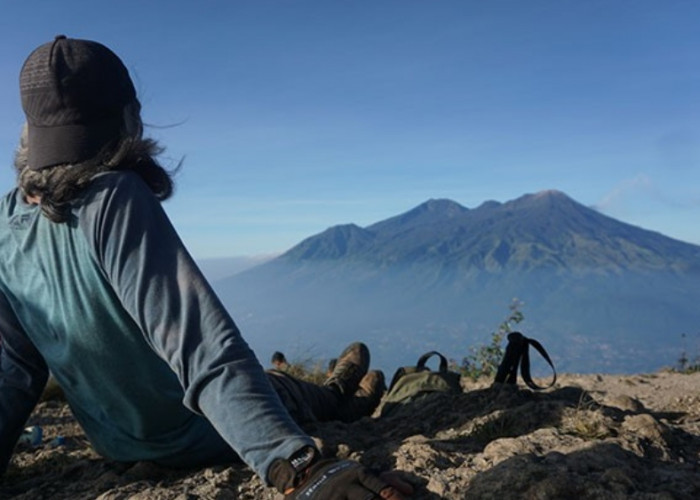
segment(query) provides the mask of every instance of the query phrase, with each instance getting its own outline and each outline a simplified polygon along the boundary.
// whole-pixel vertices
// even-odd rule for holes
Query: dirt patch
[[[627,376],[601,375],[563,375],[555,387],[538,394],[522,387],[491,387],[486,383],[464,383],[464,393],[456,395],[437,394],[383,418],[366,418],[352,424],[326,423],[307,428],[326,454],[352,458],[379,469],[394,468],[417,489],[413,499],[511,499],[533,498],[624,499],[700,499],[700,374],[659,373]],[[0,498],[32,499],[93,499],[110,500],[133,499],[277,499],[277,495],[241,464],[177,472],[145,462],[126,464],[107,461],[94,452],[63,401],[45,401],[36,408],[27,425],[40,425],[44,432],[42,444],[36,447],[19,445],[8,470],[0,482]],[[63,436],[62,445],[54,439]]]

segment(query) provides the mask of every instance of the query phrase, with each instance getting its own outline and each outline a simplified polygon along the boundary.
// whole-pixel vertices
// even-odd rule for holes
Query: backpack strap
[[[556,383],[557,374],[554,366],[548,354],[542,345],[534,339],[526,338],[527,344],[533,346],[549,364],[553,372],[553,378],[549,385],[545,387],[541,387],[534,383],[530,375],[530,368],[529,353],[527,347],[524,351],[520,366],[523,379],[529,387],[535,390],[539,390],[551,387]]]
[[[421,370],[427,369],[425,365],[429,358],[435,355],[439,357],[440,361],[439,366],[439,372],[446,372],[448,365],[446,358],[440,353],[436,351],[431,351],[422,355],[419,359],[416,367],[418,371],[423,371]]]
[[[389,385],[388,391],[389,391],[394,388],[394,387],[400,378],[401,378],[405,375],[410,371],[412,370],[412,367],[401,367],[396,370],[390,384]]]
[[[427,360],[433,356],[438,356],[440,360],[439,367],[439,373],[446,373],[448,370],[448,363],[446,358],[440,353],[436,351],[431,351],[422,355],[418,360],[416,366],[405,366],[397,369],[389,385],[389,391],[394,387],[400,378],[410,373],[425,371],[430,371],[430,368],[426,366]]]
[[[501,363],[498,368],[494,382],[502,383],[515,384],[517,379],[517,369],[523,354],[527,347],[525,337],[519,332],[513,332],[508,335],[508,343],[506,347],[505,353]]]
[[[555,368],[547,352],[539,342],[533,339],[526,337],[519,332],[513,332],[508,335],[508,343],[503,360],[497,371],[495,382],[515,384],[517,379],[517,370],[519,365],[523,380],[532,390],[540,390],[551,387],[556,383],[557,376]],[[531,344],[548,363],[552,369],[553,373],[553,378],[549,385],[545,387],[541,387],[533,382],[530,372],[529,347]]]

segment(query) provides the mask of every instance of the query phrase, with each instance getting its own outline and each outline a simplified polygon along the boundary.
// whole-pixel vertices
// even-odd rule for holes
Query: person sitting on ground
[[[279,351],[275,351],[272,356],[271,363],[275,369],[280,370],[287,370],[289,367],[289,365],[284,354]]]
[[[378,476],[353,460],[323,460],[311,437],[302,430],[282,401],[301,417],[322,419],[331,415],[327,407],[335,405],[335,415],[365,412],[370,405],[363,391],[372,392],[368,349],[359,342],[348,347],[325,386],[313,388],[286,375],[267,375],[235,324],[188,253],[160,204],[174,192],[171,176],[155,159],[161,150],[155,141],[144,138],[139,104],[130,75],[117,55],[100,43],[59,36],[30,53],[20,72],[20,93],[26,121],[15,158],[18,186],[0,200],[0,444],[0,474],[6,470],[13,448],[51,373],[61,386],[72,411],[97,453],[119,462],[148,461],[179,468],[231,463],[239,457],[267,483],[275,487],[289,499],[402,499],[412,488],[392,474]]]

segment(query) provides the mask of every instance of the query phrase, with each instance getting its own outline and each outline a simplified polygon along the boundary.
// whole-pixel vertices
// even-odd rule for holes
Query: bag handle
[[[440,353],[436,351],[431,351],[422,355],[419,359],[415,368],[415,371],[420,371],[429,370],[429,368],[425,366],[428,359],[434,356],[438,356],[440,360],[439,367],[439,372],[444,373],[448,372],[448,363],[446,358]],[[408,373],[412,373],[414,369],[411,367],[399,367],[395,373],[389,386],[389,391],[393,388],[400,378]]]
[[[420,371],[426,369],[425,365],[429,358],[435,355],[439,357],[440,361],[439,366],[439,372],[446,372],[448,365],[446,358],[440,353],[436,351],[431,351],[422,355],[419,359],[417,365],[417,369]]]

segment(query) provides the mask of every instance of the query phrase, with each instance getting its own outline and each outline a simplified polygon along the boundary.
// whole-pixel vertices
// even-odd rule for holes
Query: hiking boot
[[[344,397],[352,397],[358,389],[361,381],[367,372],[369,366],[370,358],[369,350],[366,345],[360,342],[355,342],[346,347],[339,357],[335,367],[330,377],[325,381],[324,385],[334,388]]]
[[[365,397],[369,399],[373,405],[372,410],[378,405],[387,388],[383,372],[379,370],[372,370],[367,373],[360,382],[359,387],[355,394],[356,397]]]
[[[384,376],[382,372],[378,370],[374,370],[367,373],[362,379],[356,392],[353,397],[345,399],[339,408],[340,420],[347,422],[352,422],[366,416],[370,416],[378,406],[386,390],[386,386]]]

